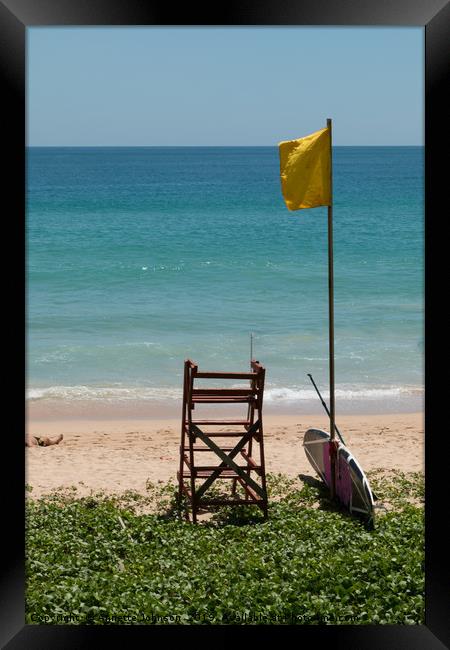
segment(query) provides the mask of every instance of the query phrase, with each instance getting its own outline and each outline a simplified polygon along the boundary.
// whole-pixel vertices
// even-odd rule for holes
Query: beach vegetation
[[[187,522],[177,508],[175,483],[148,483],[147,496],[128,491],[117,497],[97,492],[79,499],[75,491],[55,492],[39,499],[27,497],[26,516],[26,622],[30,624],[308,624],[424,624],[424,552],[423,475],[379,472],[368,473],[379,503],[374,530],[329,501],[328,492],[319,481],[268,474],[270,514],[266,522],[258,510],[248,507],[221,507],[197,525]]]

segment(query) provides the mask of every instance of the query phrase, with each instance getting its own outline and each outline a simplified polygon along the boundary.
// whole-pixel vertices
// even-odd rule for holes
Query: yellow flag
[[[330,129],[328,127],[297,140],[279,142],[280,169],[282,192],[287,208],[292,211],[300,209],[331,205],[331,179],[330,175],[331,163]]]

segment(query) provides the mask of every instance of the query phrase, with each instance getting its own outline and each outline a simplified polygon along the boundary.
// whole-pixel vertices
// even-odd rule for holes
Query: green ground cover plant
[[[114,498],[100,493],[77,499],[76,489],[56,492],[38,500],[26,499],[26,622],[32,624],[397,624],[424,624],[424,522],[423,511],[424,481],[421,473],[379,472],[369,473],[369,480],[379,500],[374,530],[329,501],[327,488],[310,477],[289,478],[282,475],[269,475],[270,517],[265,522],[259,512],[249,507],[219,509],[208,519],[195,526],[185,521],[176,508],[174,483],[149,485],[147,497],[130,492]]]

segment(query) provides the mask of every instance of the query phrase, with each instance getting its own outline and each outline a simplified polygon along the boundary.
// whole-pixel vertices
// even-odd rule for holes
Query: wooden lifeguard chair
[[[184,380],[179,471],[177,475],[179,485],[178,496],[180,503],[183,493],[187,498],[188,507],[185,514],[189,520],[189,506],[192,513],[192,521],[196,524],[198,511],[209,506],[224,505],[256,505],[260,507],[266,519],[268,515],[268,503],[266,485],[262,415],[265,369],[258,361],[252,360],[250,373],[212,372],[199,372],[198,367],[192,360],[186,360],[184,366]],[[237,419],[206,419],[199,416],[193,418],[193,412],[199,404],[210,405],[243,404],[248,406],[245,418]],[[206,497],[205,493],[217,479],[232,479],[231,498]],[[243,380],[249,383],[241,387],[215,388],[198,387],[198,380],[227,380],[236,383]],[[199,458],[211,457],[221,459],[219,465],[198,462]],[[216,444],[215,439],[237,443],[233,446],[224,446]],[[244,495],[239,498],[236,494],[237,482],[244,490]],[[245,461],[239,465],[234,459],[239,455]],[[256,459],[253,455],[256,450]]]

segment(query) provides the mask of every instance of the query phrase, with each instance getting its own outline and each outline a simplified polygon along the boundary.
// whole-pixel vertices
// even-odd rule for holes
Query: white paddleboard
[[[355,513],[366,515],[368,519],[373,521],[374,515],[374,498],[367,479],[360,465],[344,444],[337,440],[338,445],[336,467],[336,496],[343,505],[349,509],[350,513]],[[328,487],[330,487],[331,479],[330,446],[330,437],[328,433],[319,429],[309,429],[305,432],[303,444],[307,458],[313,467]]]

